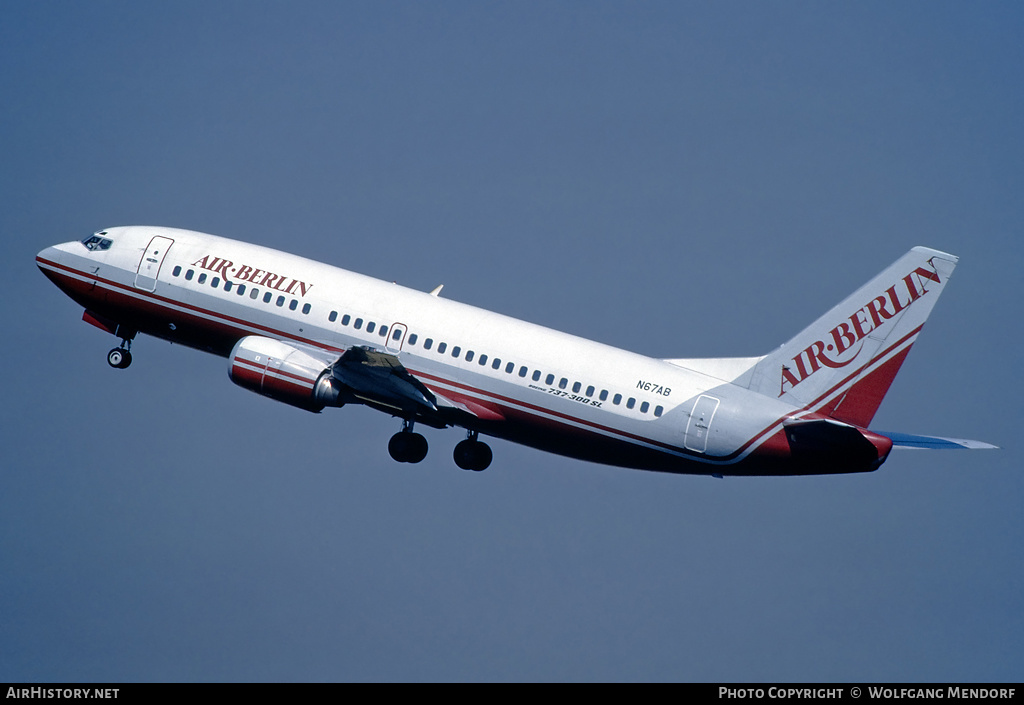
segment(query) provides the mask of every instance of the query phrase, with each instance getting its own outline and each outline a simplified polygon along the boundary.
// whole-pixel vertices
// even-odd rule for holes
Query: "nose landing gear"
[[[112,349],[107,353],[107,362],[111,367],[119,369],[125,369],[131,364],[132,360],[130,349],[131,339],[123,339],[120,347]]]
[[[121,324],[106,322],[102,324],[96,322],[90,312],[86,310],[86,320],[111,333],[121,339],[120,347],[109,350],[107,357],[107,361],[110,366],[117,369],[125,369],[132,363],[132,357],[130,350],[132,341],[137,333],[137,331]]]

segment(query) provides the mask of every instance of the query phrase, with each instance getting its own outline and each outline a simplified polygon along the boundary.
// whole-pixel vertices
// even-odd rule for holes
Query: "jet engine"
[[[341,407],[345,402],[341,385],[332,378],[331,361],[325,361],[282,341],[261,336],[248,336],[238,341],[233,348],[229,358],[229,376],[234,383],[251,391],[306,410],[317,412],[328,406]]]

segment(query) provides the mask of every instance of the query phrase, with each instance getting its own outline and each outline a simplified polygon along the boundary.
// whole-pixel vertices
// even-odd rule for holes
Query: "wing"
[[[332,377],[360,401],[407,414],[428,414],[438,411],[437,399],[432,392],[403,366],[396,356],[367,347],[351,347],[331,367]]]
[[[402,365],[396,356],[368,347],[352,347],[341,354],[318,347],[261,336],[249,336],[237,342],[229,357],[229,376],[236,384],[267,397],[311,411],[317,412],[328,406],[339,407],[349,403],[360,403],[390,414],[436,427],[472,424],[481,419],[494,419],[493,413],[472,401],[435,395],[425,384]]]
[[[452,391],[442,395],[431,390],[402,364],[396,355],[368,347],[351,347],[330,368],[332,379],[344,388],[347,396],[374,408],[439,428],[455,425],[474,428],[478,421],[492,421],[504,419],[499,411],[487,407],[474,400]]]

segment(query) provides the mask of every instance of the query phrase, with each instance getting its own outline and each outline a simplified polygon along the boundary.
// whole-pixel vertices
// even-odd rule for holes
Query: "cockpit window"
[[[86,238],[81,241],[86,248],[91,251],[104,250],[108,250],[112,244],[112,240],[102,237],[97,233]]]

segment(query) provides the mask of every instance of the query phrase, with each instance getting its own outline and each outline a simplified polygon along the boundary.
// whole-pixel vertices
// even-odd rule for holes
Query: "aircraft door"
[[[400,352],[405,341],[407,333],[407,327],[405,324],[396,322],[391,325],[385,346],[385,351],[389,353],[396,354]]]
[[[150,242],[140,262],[135,283],[135,287],[151,292],[155,290],[157,278],[164,258],[174,240],[160,236],[154,236]]]
[[[709,432],[713,418],[720,403],[719,399],[701,394],[697,399],[691,412],[684,439],[684,448],[702,453],[706,451]]]

